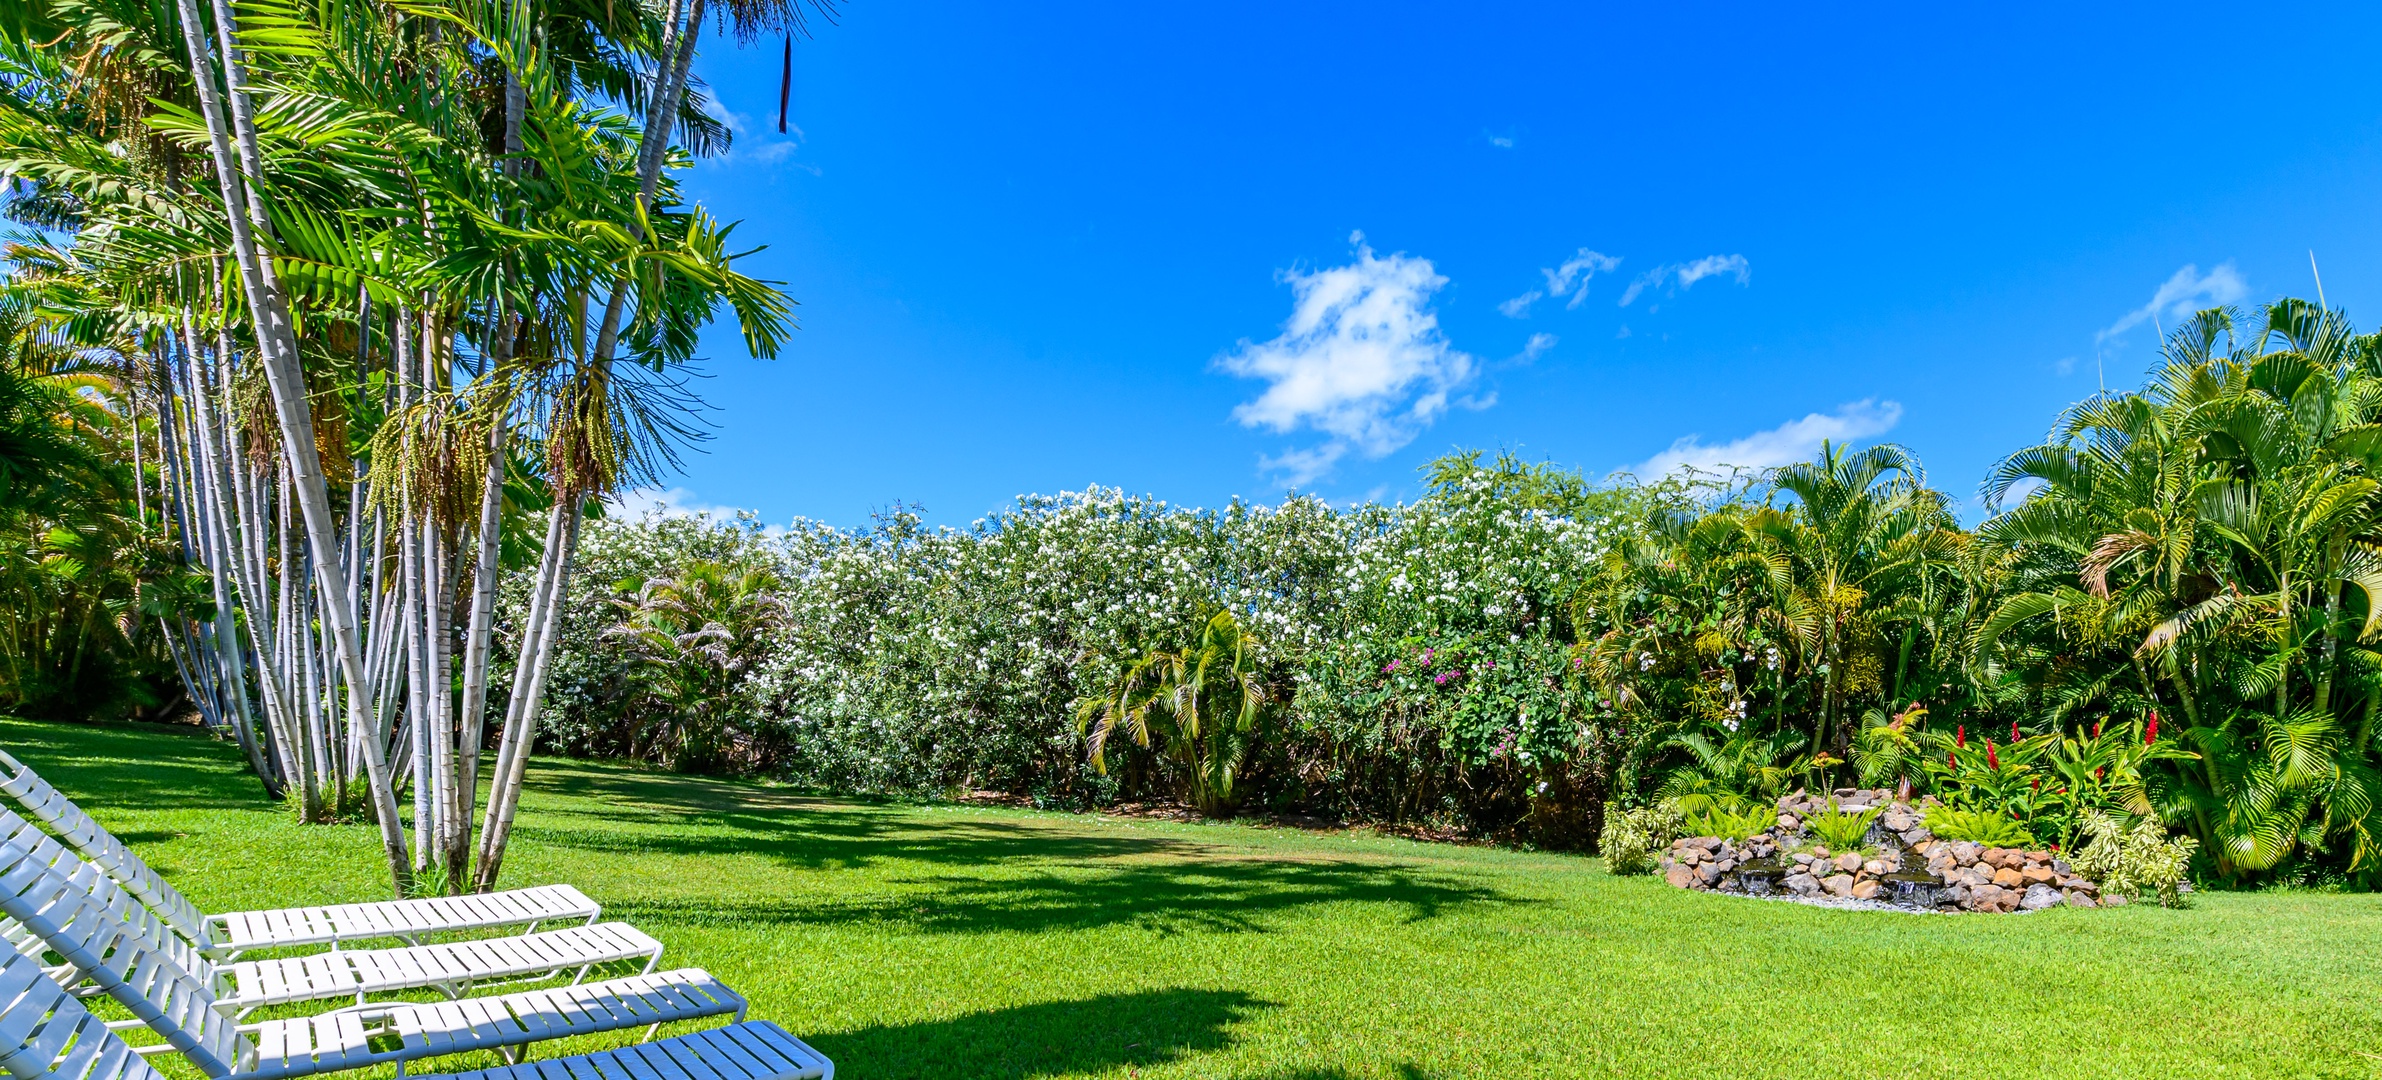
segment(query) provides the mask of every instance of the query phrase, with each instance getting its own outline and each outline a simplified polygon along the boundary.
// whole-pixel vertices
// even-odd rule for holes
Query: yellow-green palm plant
[[[1917,463],[1903,448],[1885,444],[1853,451],[1829,442],[1814,461],[1781,469],[1775,480],[1777,492],[1793,497],[1793,512],[1774,515],[1762,525],[1792,559],[1794,603],[1780,608],[1794,611],[1806,630],[1808,666],[1822,677],[1811,743],[1820,753],[1849,751],[1852,733],[1838,719],[1844,707],[1847,665],[1861,648],[1883,648],[1876,635],[1880,620],[1898,611],[1907,619],[1913,611],[1897,606],[1927,589],[1930,578],[1951,567],[1961,538],[1940,493],[1926,487]]]
[[[2354,336],[2340,317],[2296,300],[2270,305],[2258,334],[2236,334],[2236,313],[2204,311],[2167,341],[2166,365],[2143,392],[2095,399],[2071,411],[2052,442],[2009,458],[1987,487],[1993,501],[2024,480],[2042,484],[2020,506],[1988,523],[1983,533],[2026,568],[2022,587],[2003,597],[1973,637],[1977,665],[2023,664],[2062,675],[2079,701],[2104,692],[2127,664],[2150,701],[2179,704],[2188,722],[2181,741],[2196,751],[2171,762],[2174,797],[2131,799],[2189,824],[2227,875],[2267,871],[2332,834],[2352,836],[2350,866],[2367,865],[2374,856],[2373,761],[2364,732],[2349,736],[2335,714],[2346,705],[2372,710],[2377,685],[2370,620],[2382,568],[2382,490],[2374,479],[2382,455],[2382,383],[2376,380],[2374,339]]]
[[[1076,708],[1078,730],[1086,737],[1089,759],[1096,772],[1106,774],[1108,744],[1120,732],[1142,748],[1156,746],[1175,766],[1188,800],[1203,816],[1225,816],[1237,806],[1236,781],[1240,770],[1283,698],[1257,644],[1230,610],[1222,610],[1205,619],[1187,645],[1171,649],[1155,648],[1105,661],[1115,673],[1101,694],[1080,700]]]
[[[706,771],[728,765],[740,742],[750,742],[757,733],[745,726],[743,683],[765,657],[788,613],[775,574],[766,568],[731,565],[714,560],[695,560],[671,576],[643,581],[633,600],[615,601],[623,616],[604,636],[625,645],[646,675],[644,692],[660,707],[629,736],[631,752],[687,771]]]

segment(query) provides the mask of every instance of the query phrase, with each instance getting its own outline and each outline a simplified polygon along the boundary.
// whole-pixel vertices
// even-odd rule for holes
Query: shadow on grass
[[[1299,1068],[1286,1071],[1261,1074],[1251,1080],[1355,1080],[1356,1074],[1337,1067]],[[1411,1063],[1402,1063],[1396,1067],[1397,1080],[1435,1080],[1438,1074],[1427,1071]]]
[[[1127,924],[1163,932],[1262,931],[1270,915],[1310,905],[1357,903],[1386,905],[1419,922],[1461,905],[1521,902],[1495,890],[1400,863],[1354,858],[1263,856],[1185,838],[1117,831],[1089,834],[1062,821],[926,819],[899,810],[837,803],[773,789],[695,779],[563,766],[546,772],[540,790],[599,801],[605,813],[546,805],[516,828],[523,841],[623,855],[755,856],[810,870],[922,863],[920,876],[885,878],[901,892],[642,900],[608,905],[616,917],[734,925],[892,924],[915,930],[973,933],[1081,929]],[[621,830],[618,818],[649,808],[672,829]],[[557,816],[586,827],[555,826]]]
[[[551,758],[537,760],[528,780],[534,797],[515,832],[516,843],[613,855],[756,856],[801,869],[885,867],[888,890],[742,897],[732,894],[608,903],[608,915],[631,920],[763,926],[885,924],[922,931],[972,933],[1134,926],[1161,932],[1263,931],[1273,915],[1305,906],[1344,903],[1380,904],[1415,922],[1460,905],[1521,902],[1496,891],[1407,864],[1358,858],[1264,856],[1183,836],[1122,829],[1090,831],[1063,820],[922,814],[911,808],[829,800],[772,787]],[[25,760],[89,808],[272,810],[245,772],[236,750],[191,730],[124,725],[36,725],[0,720],[0,740],[29,747]],[[125,834],[136,843],[171,838],[155,830]],[[161,753],[157,739],[179,743]]]
[[[878,1078],[1040,1077],[1109,1072],[1122,1067],[1150,1067],[1228,1048],[1235,1039],[1230,1027],[1276,1005],[1237,991],[1171,989],[1103,995],[1085,1000],[1050,1002],[974,1013],[948,1020],[874,1026],[845,1033],[804,1038],[835,1061],[839,1075]]]
[[[1496,890],[1395,865],[1271,860],[1186,860],[1181,862],[1102,864],[1000,878],[953,875],[908,879],[896,883],[922,888],[898,895],[786,897],[748,901],[716,898],[619,902],[607,906],[607,913],[625,919],[736,926],[882,924],[920,932],[990,933],[1088,929],[1123,925],[1161,932],[1265,932],[1273,915],[1308,906],[1351,903],[1383,905],[1399,912],[1406,922],[1421,922],[1463,905],[1525,903]]]
[[[119,805],[182,809],[272,810],[280,804],[265,797],[260,783],[248,773],[236,747],[210,738],[201,729],[176,725],[119,723],[46,723],[0,718],[0,746],[88,810],[101,811]],[[171,749],[161,754],[156,740],[171,740]]]

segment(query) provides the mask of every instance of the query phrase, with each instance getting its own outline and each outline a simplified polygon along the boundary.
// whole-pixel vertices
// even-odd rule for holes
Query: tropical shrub
[[[1675,805],[1666,802],[1655,805],[1607,813],[1598,837],[1598,848],[1610,873],[1621,875],[1649,873],[1655,868],[1659,854],[1684,833],[1685,820]]]
[[[634,693],[649,699],[652,721],[614,733],[621,754],[657,760],[686,771],[715,771],[734,764],[754,771],[768,771],[776,755],[774,731],[746,726],[748,686],[785,618],[785,604],[775,593],[779,583],[769,570],[698,559],[670,577],[649,578],[636,587],[634,600],[618,601],[624,616],[605,635],[623,646],[635,665]]]
[[[2113,815],[2097,812],[2086,815],[2082,831],[2092,839],[2071,859],[2075,868],[2098,881],[2104,894],[2120,894],[2136,900],[2152,895],[2164,907],[2182,907],[2190,857],[2198,842],[2190,836],[2171,836],[2152,818],[2142,818],[2128,823]]]
[[[1251,750],[1277,710],[1281,694],[1260,660],[1259,646],[1231,611],[1218,611],[1205,620],[1186,647],[1148,650],[1106,662],[1116,672],[1102,693],[1078,703],[1078,729],[1085,734],[1092,768],[1105,774],[1108,743],[1120,731],[1142,748],[1156,745],[1175,766],[1189,803],[1205,816],[1226,816],[1237,807],[1236,779]]]
[[[1924,825],[1933,835],[1944,840],[1973,842],[1995,847],[2031,847],[2038,843],[2037,838],[2024,827],[2004,814],[1989,811],[1967,810],[1946,806],[1937,806],[1924,811]]]

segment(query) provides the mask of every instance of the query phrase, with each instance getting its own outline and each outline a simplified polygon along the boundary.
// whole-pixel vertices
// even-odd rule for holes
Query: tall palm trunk
[[[505,738],[482,833],[475,887],[485,892],[496,883],[518,800],[538,711],[567,594],[568,574],[578,535],[579,501],[586,495],[567,486],[557,491],[547,550],[532,594],[547,599],[531,605],[531,629],[526,633],[516,667],[513,698],[508,705]],[[660,52],[660,69],[642,130],[638,176],[640,209],[649,209],[672,134],[676,111],[689,71],[707,0],[691,0],[682,19],[677,0],[670,0]],[[588,365],[600,369],[614,360],[631,282],[625,274],[614,278]],[[632,221],[631,228],[643,239],[642,230]]]
[[[347,590],[336,554],[335,527],[314,439],[311,409],[286,305],[270,262],[261,257],[256,234],[267,227],[267,219],[252,182],[262,170],[253,124],[249,122],[244,73],[233,43],[235,23],[226,0],[212,0],[219,38],[225,45],[221,69],[232,107],[229,124],[215,86],[217,68],[203,41],[195,0],[178,0],[193,79],[209,129],[211,148],[244,293],[270,390],[310,547],[322,556],[311,560],[325,601],[324,607],[347,686],[347,710],[350,727],[370,733],[376,730],[357,689],[365,684],[354,611],[345,604]],[[367,737],[366,763],[394,891],[401,896],[410,891],[411,881],[392,782],[377,739]],[[232,126],[236,125],[242,160],[234,167]]]

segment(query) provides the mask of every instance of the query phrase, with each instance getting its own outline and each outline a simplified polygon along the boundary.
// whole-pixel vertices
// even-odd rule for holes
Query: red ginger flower
[[[2155,744],[2158,730],[2158,714],[2154,711],[2149,714],[2149,718],[2146,726],[2144,739],[2145,745]]]
[[[1989,737],[1986,741],[1986,758],[1989,769],[1998,770],[1998,759],[1993,741]]]
[[[2013,744],[2023,740],[2020,731],[2019,724],[2014,720],[2012,720],[2010,738]]]
[[[1961,725],[1956,728],[1956,747],[1965,747],[1965,725]]]

